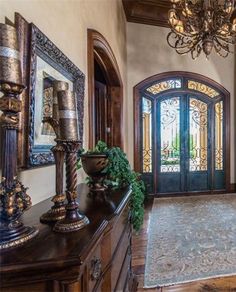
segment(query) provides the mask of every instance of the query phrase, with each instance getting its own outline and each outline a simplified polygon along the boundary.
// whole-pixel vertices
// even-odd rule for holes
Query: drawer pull
[[[98,280],[100,276],[102,271],[102,267],[101,260],[97,258],[94,258],[91,262],[91,279],[94,280]]]

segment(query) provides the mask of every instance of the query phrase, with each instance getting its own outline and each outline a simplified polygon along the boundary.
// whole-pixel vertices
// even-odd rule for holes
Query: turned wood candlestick
[[[51,200],[54,204],[51,208],[50,210],[49,210],[40,217],[40,221],[43,223],[55,222],[64,218],[66,213],[65,206],[65,199],[66,197],[63,191],[63,173],[65,153],[63,148],[59,141],[56,140],[57,143],[51,150],[53,153],[55,160],[56,174],[55,172],[56,178],[56,193]]]
[[[64,170],[63,172],[65,155],[64,147],[60,144],[60,140],[59,113],[57,97],[58,90],[59,91],[68,89],[68,83],[64,81],[55,80],[53,83],[53,113],[52,117],[45,118],[43,121],[49,123],[53,129],[56,135],[56,139],[55,140],[57,144],[50,149],[53,153],[55,161],[56,174],[56,194],[53,196],[52,201],[54,203],[50,210],[49,210],[40,217],[40,221],[43,223],[55,222],[64,218],[66,213],[65,206],[65,202],[66,196],[63,191],[63,178]]]
[[[58,97],[59,119],[60,135],[61,139],[60,142],[63,147],[66,154],[66,193],[67,201],[66,210],[66,214],[65,218],[57,222],[54,227],[54,231],[59,232],[69,232],[81,229],[82,228],[89,223],[88,218],[84,215],[80,213],[78,203],[76,202],[77,194],[77,154],[80,148],[80,142],[78,139],[78,131],[76,111],[76,106],[75,97],[73,92],[66,90],[68,91],[58,91]]]
[[[78,230],[86,226],[89,222],[88,218],[84,215],[80,213],[78,203],[76,202],[77,194],[77,154],[80,147],[80,141],[60,141],[61,145],[63,145],[66,155],[66,195],[67,201],[66,208],[66,214],[65,218],[57,222],[54,227],[54,231],[59,232],[69,232]]]

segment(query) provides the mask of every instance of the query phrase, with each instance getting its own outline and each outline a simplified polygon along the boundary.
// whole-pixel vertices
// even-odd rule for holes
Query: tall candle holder
[[[84,215],[80,213],[78,204],[76,200],[77,196],[77,154],[80,147],[80,142],[78,138],[78,131],[76,111],[75,97],[73,92],[67,91],[59,91],[58,94],[59,119],[60,135],[60,144],[63,147],[66,154],[66,196],[67,200],[66,209],[66,214],[65,218],[57,222],[54,227],[54,231],[59,232],[70,232],[78,230],[86,226],[89,222],[88,218]]]
[[[0,99],[0,110],[3,112],[0,117],[0,121],[2,136],[2,176],[0,184],[0,249],[5,249],[22,244],[35,236],[39,231],[34,227],[24,226],[20,219],[23,212],[32,206],[30,197],[26,192],[27,188],[17,179],[17,133],[19,126],[19,119],[18,114],[21,110],[21,102],[17,97],[24,89],[22,83],[22,79],[16,29],[12,26],[4,24],[0,24],[0,90],[4,95]]]
[[[55,80],[53,83],[53,108],[52,117],[45,118],[43,121],[49,123],[52,127],[56,135],[56,145],[51,148],[51,150],[53,153],[55,161],[56,173],[56,193],[52,199],[53,205],[50,210],[49,210],[40,217],[40,221],[43,223],[55,222],[64,218],[66,213],[65,206],[65,202],[66,196],[63,192],[63,171],[65,155],[65,151],[63,146],[61,144],[60,140],[59,113],[57,96],[57,92],[63,90],[68,90],[68,83],[64,81]]]

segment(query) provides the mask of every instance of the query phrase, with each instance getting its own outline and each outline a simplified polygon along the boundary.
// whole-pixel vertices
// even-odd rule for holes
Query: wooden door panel
[[[100,140],[107,142],[107,138],[108,118],[108,104],[107,99],[108,101],[107,94],[107,86],[104,84],[100,82],[96,81],[95,84],[95,143],[96,143]]]

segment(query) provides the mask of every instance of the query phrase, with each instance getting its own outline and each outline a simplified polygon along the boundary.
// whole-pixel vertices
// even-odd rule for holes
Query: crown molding
[[[123,5],[126,16],[128,22],[133,22],[138,23],[158,26],[165,27],[169,27],[168,20],[168,12],[170,8],[171,10],[171,2],[167,0],[122,0]]]

